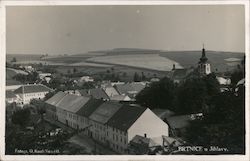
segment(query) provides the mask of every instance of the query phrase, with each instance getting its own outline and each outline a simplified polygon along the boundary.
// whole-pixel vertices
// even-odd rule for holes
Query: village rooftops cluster
[[[92,120],[103,124],[108,124],[119,129],[123,130],[127,130],[134,122],[146,109],[145,107],[142,107],[138,105],[134,105],[122,104],[118,102],[114,101],[107,101],[107,102],[100,99],[97,99],[85,96],[78,96],[70,94],[69,94],[59,91],[59,92],[45,102],[48,104],[69,112],[76,114],[80,116],[87,117]]]
[[[149,137],[158,137],[163,135],[168,136],[169,131],[168,125],[163,121],[149,109],[135,104],[122,103],[115,101],[105,101],[101,99],[96,99],[92,97],[86,96],[79,96],[62,92],[60,91],[46,101],[46,115],[51,119],[56,120],[74,129],[78,130],[83,131],[84,134],[105,145],[119,153],[128,153],[128,145],[135,135],[143,136],[145,133]]]

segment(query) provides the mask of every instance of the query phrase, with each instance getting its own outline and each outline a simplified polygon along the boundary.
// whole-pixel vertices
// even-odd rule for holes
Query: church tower
[[[198,64],[198,71],[201,76],[207,75],[211,73],[211,66],[209,62],[208,64],[208,59],[207,59],[204,47],[204,46],[203,44],[202,55]]]

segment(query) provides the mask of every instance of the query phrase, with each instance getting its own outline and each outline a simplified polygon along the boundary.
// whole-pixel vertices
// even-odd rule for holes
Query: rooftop
[[[95,99],[91,98],[86,104],[83,104],[85,105],[81,107],[76,113],[77,114],[85,117],[89,117],[103,102],[103,101],[99,99]]]
[[[99,122],[103,124],[107,123],[110,118],[121,108],[122,104],[121,104],[117,102],[108,101],[110,102],[105,102],[98,107],[90,116],[89,118],[92,120]]]
[[[125,131],[130,128],[133,124],[141,115],[146,109],[145,107],[137,106],[126,105],[124,104],[110,119],[107,123],[110,126],[114,127],[123,131]]]
[[[48,87],[44,85],[40,84],[32,84],[30,85],[23,85],[14,91],[14,93],[18,94],[27,93],[33,93],[44,92],[48,92],[52,90],[53,89],[51,89]]]

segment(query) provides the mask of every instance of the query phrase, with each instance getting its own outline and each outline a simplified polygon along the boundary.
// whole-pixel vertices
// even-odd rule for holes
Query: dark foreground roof
[[[123,105],[109,120],[107,123],[109,126],[114,127],[123,131],[125,131],[129,129],[133,124],[141,115],[146,109],[147,108],[139,106]]]
[[[24,85],[15,90],[14,93],[18,94],[27,93],[31,93],[44,92],[48,92],[52,90],[52,89],[49,88],[44,85],[38,84],[33,84],[29,85]]]
[[[121,108],[122,104],[121,104],[117,102],[108,101],[110,102],[105,102],[98,107],[90,116],[89,118],[92,120],[99,122],[103,124],[107,123],[110,118]]]
[[[81,116],[88,117],[103,103],[103,101],[99,99],[92,99],[94,98],[91,99],[81,108],[75,113]]]

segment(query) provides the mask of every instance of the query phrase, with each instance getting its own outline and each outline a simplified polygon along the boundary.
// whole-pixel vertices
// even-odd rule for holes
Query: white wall
[[[144,112],[136,121],[128,130],[128,143],[135,135],[139,135],[144,136],[144,134],[147,134],[147,137],[158,137],[163,135],[168,136],[169,136],[169,132],[168,134],[169,129],[168,125],[157,116],[149,109],[146,109]]]

